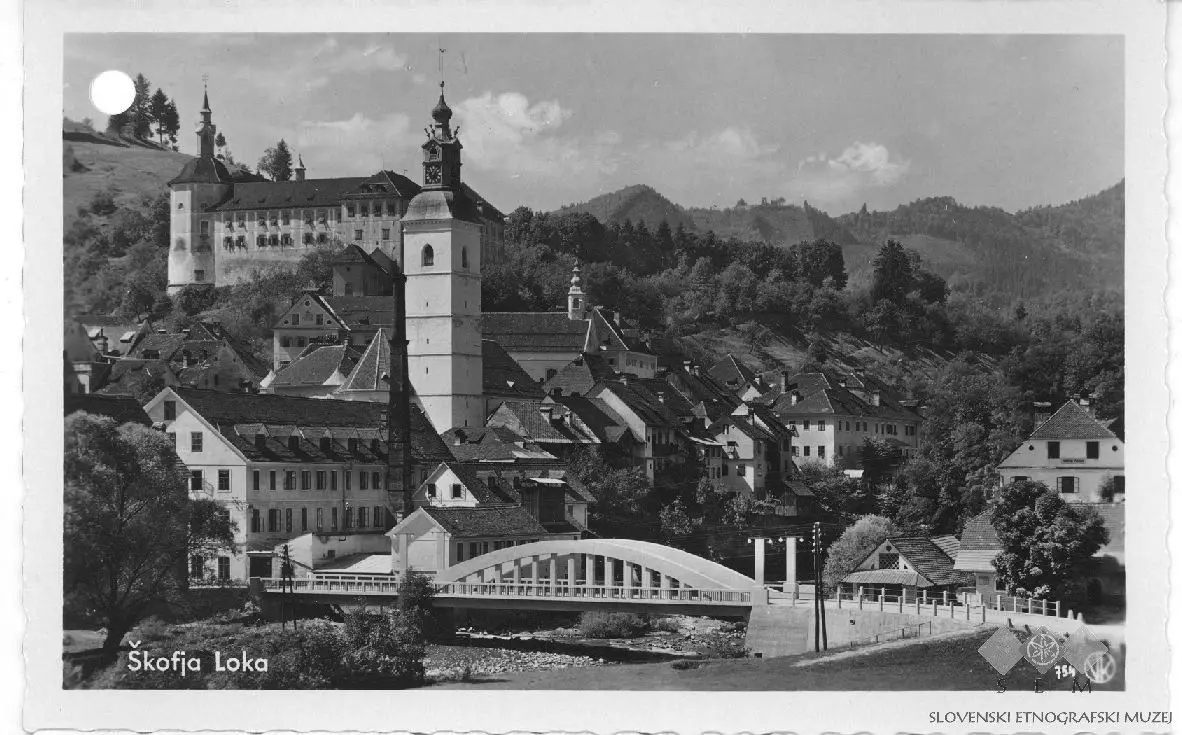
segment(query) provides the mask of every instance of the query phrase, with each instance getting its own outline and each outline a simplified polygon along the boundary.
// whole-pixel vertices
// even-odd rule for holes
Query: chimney
[[[106,355],[109,350],[109,341],[105,334],[101,330],[96,342],[97,342],[96,346],[101,355]]]
[[[546,421],[552,423],[553,421],[553,413],[554,407],[551,405],[541,405],[539,409]]]
[[[683,360],[683,367],[686,373],[692,373],[692,361],[688,360]]]
[[[790,394],[790,406],[796,406],[800,399],[800,393],[796,390],[792,390]]]
[[[881,406],[881,393],[876,390],[871,395],[871,404],[876,407]]]
[[[618,325],[621,323],[621,312],[617,310],[612,312],[613,322]]]
[[[556,398],[561,397],[563,393],[563,387],[556,386],[550,390],[550,394]]]
[[[780,371],[779,376],[780,389],[782,393],[787,392],[788,390],[788,385],[790,376],[788,371]]]
[[[619,382],[626,386],[629,385],[630,375],[629,373],[619,373]]]

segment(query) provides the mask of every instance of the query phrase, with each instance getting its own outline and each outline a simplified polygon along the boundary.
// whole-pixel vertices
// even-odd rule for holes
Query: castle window
[[[199,283],[204,282],[205,278],[205,270],[194,270],[194,281]]]
[[[346,215],[351,218],[356,216],[356,210],[354,204],[346,204]]]
[[[305,232],[303,237],[303,241],[305,245],[310,245],[314,242],[314,238],[313,233],[309,232]]]
[[[354,229],[354,241],[361,241],[363,238],[363,230],[359,229]]]
[[[236,240],[236,246],[240,248],[246,248],[246,239],[244,235],[239,235]]]
[[[291,213],[289,210],[283,210],[282,213],[282,224],[286,225],[290,225]]]
[[[269,245],[274,247],[279,245],[279,237],[276,233],[269,236]]]
[[[466,247],[461,247],[461,267],[465,269],[469,267],[468,253]]]
[[[224,247],[226,249],[230,249],[233,245],[233,238],[229,236],[226,236],[223,241]]]
[[[281,244],[284,246],[291,246],[293,243],[292,235],[284,233],[281,238]]]
[[[422,267],[432,267],[434,264],[434,254],[432,246],[428,244],[424,246],[422,250],[421,261]]]
[[[362,204],[360,207],[360,217],[369,217],[369,208],[367,204]]]
[[[200,223],[200,234],[203,236],[209,236],[209,224],[210,224],[208,220],[202,220]]]
[[[313,225],[313,214],[311,210],[305,210],[303,220],[306,225]]]
[[[261,248],[266,247],[267,243],[267,239],[265,235],[258,235],[256,241],[257,247]]]
[[[384,241],[390,241],[390,228],[383,228],[381,231],[381,239]]]
[[[373,206],[373,213],[375,217],[383,217],[383,202],[375,202]]]
[[[327,234],[322,232],[317,235],[317,240],[318,244],[323,244],[327,242]]]

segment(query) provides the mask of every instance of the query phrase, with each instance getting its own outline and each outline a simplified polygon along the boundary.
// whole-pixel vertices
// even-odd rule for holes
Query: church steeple
[[[207,159],[214,159],[215,155],[215,147],[216,127],[212,122],[212,112],[210,108],[207,87],[204,92],[203,103],[201,111],[201,124],[197,132],[200,140],[200,157]]]
[[[298,158],[298,165],[294,170],[296,181],[304,181],[306,177],[306,169],[302,160],[302,154],[300,154]]]
[[[582,287],[581,271],[580,267],[576,264],[573,269],[568,294],[568,316],[570,320],[579,320],[586,319],[588,308],[585,294]]]
[[[434,124],[425,129],[428,138],[423,146],[424,188],[438,190],[459,190],[461,183],[460,170],[462,145],[458,139],[459,127],[453,131],[450,125],[452,111],[445,100],[444,89],[444,82],[440,82],[441,93],[438,101],[431,113]]]

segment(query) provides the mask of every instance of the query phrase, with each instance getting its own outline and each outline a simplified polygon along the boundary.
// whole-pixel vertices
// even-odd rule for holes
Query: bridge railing
[[[600,585],[570,584],[564,580],[553,582],[461,582],[435,583],[436,594],[454,597],[513,597],[561,599],[629,600],[658,602],[733,605],[751,605],[751,591],[719,589],[644,587],[632,587]],[[386,575],[315,575],[287,580],[287,588],[297,594],[366,594],[397,595],[400,581],[397,577]],[[264,577],[261,581],[265,592],[280,592],[284,586],[284,580]]]

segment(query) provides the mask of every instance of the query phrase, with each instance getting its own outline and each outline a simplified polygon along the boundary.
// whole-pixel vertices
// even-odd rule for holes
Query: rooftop
[[[541,387],[509,354],[499,343],[490,339],[482,339],[482,357],[483,387],[486,394],[501,397],[510,397],[524,399],[541,399],[544,394]]]
[[[1049,439],[1053,440],[1072,439],[1113,439],[1118,437],[1114,433],[1075,401],[1069,400],[1049,418],[1038,426],[1031,435],[1029,439]]]
[[[535,351],[582,352],[585,343],[589,322],[583,319],[573,320],[564,312],[486,312],[481,315],[481,331],[484,337],[495,341],[508,351]]]
[[[517,506],[436,507],[425,506],[420,509],[439,524],[444,531],[457,538],[520,536],[539,537],[548,535],[548,531],[525,509]]]
[[[118,423],[136,423],[149,426],[152,422],[134,397],[122,395],[79,394],[65,394],[64,399],[64,415],[69,415],[78,411],[83,411],[90,414],[110,417]]]

